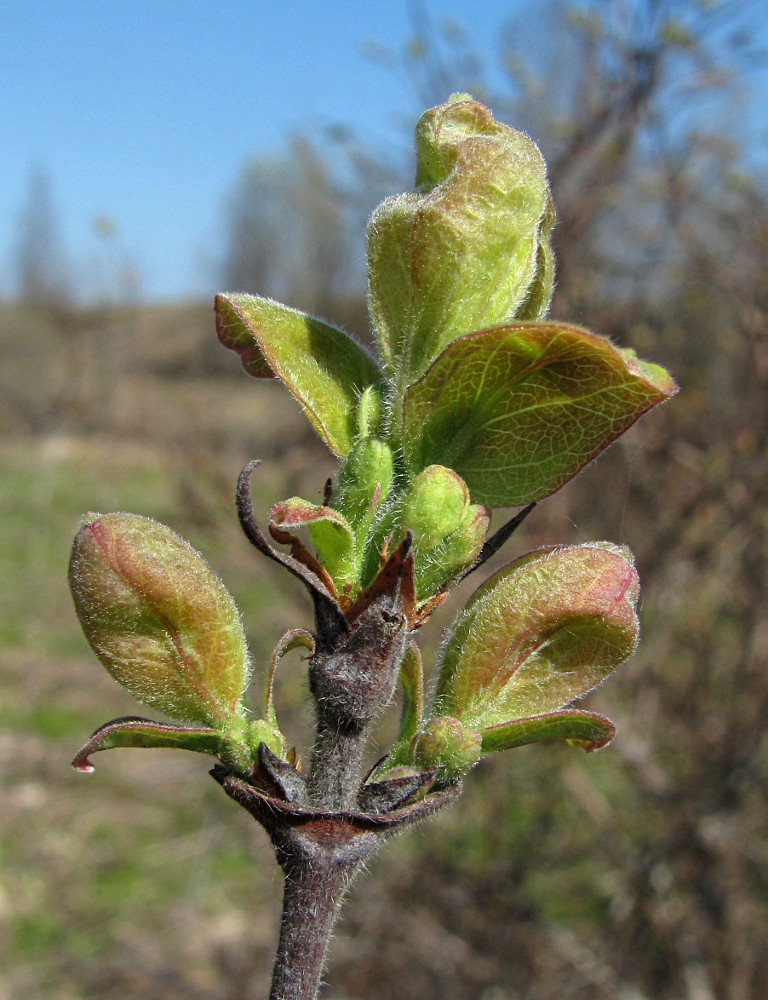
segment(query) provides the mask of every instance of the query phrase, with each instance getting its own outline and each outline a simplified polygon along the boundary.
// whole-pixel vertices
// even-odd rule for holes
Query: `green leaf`
[[[529,553],[500,571],[475,593],[452,627],[444,647],[435,702],[435,713],[457,717],[464,725],[478,730],[552,712],[589,692],[634,652],[640,631],[635,609],[640,584],[628,550],[602,542],[574,547],[560,546]]]
[[[542,314],[551,293],[551,254],[538,255],[540,244],[546,243],[553,219],[545,163],[536,145],[526,136],[494,120],[489,110],[461,94],[456,97],[424,114],[416,127],[417,164],[416,183],[418,194],[401,195],[385,200],[373,214],[368,233],[369,298],[382,359],[387,374],[400,373],[407,383],[418,377],[446,345],[462,334],[512,319],[522,306],[526,316]]]
[[[247,647],[237,607],[225,587],[198,552],[166,526],[138,515],[117,513],[100,516],[88,515],[74,541],[68,575],[78,618],[91,647],[110,674],[138,700],[176,718],[221,729],[235,725],[243,716],[242,696],[250,676]]]
[[[411,743],[421,723],[423,696],[423,670],[420,652],[416,644],[410,643],[400,668],[399,680],[403,698],[401,719],[399,733],[390,753],[373,773],[377,777],[394,767],[411,764],[410,749]]]
[[[96,730],[72,761],[72,767],[79,772],[90,773],[95,769],[88,758],[92,753],[117,748],[160,748],[189,750],[219,756],[222,745],[221,733],[205,728],[194,728],[168,725],[137,717],[125,717],[111,721]]]
[[[639,361],[632,351],[617,349],[606,339],[574,326],[557,323],[521,323],[467,334],[448,346],[419,381],[407,388],[403,410],[402,440],[407,464],[414,474],[433,463],[451,467],[467,482],[473,500],[492,506],[521,506],[555,492],[633,424],[643,413],[677,392],[676,384],[663,368]]]
[[[481,743],[483,755],[537,742],[552,740],[563,740],[586,751],[600,749],[609,743],[615,734],[615,727],[609,720],[598,714],[574,710],[555,712],[500,724],[482,730]]]
[[[216,295],[216,320],[218,337],[223,345],[238,354],[246,371],[256,378],[278,377],[301,404],[314,429],[336,456],[343,457],[348,453],[356,433],[358,400],[368,386],[381,382],[381,374],[375,360],[345,332],[308,314],[294,310],[268,299],[244,294]]]

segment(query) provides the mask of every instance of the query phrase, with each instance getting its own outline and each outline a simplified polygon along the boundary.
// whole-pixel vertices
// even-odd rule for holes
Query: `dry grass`
[[[734,375],[751,423],[742,429],[730,400],[712,415],[701,382],[535,513],[511,551],[555,541],[608,536],[635,548],[644,585],[645,638],[639,655],[597,698],[621,727],[614,748],[589,758],[560,747],[527,748],[489,761],[470,776],[462,802],[450,813],[393,845],[355,889],[336,943],[327,996],[336,1000],[641,1000],[754,1000],[768,976],[762,928],[768,920],[768,651],[765,409],[753,409],[768,393],[745,347]],[[254,455],[266,460],[254,483],[256,510],[293,493],[316,497],[333,466],[279,386],[255,385],[213,350],[210,309],[190,308],[63,316],[0,310],[0,709],[3,806],[0,824],[0,1000],[150,1000],[255,1000],[265,995],[278,917],[280,885],[265,837],[207,778],[205,759],[169,752],[104,754],[91,778],[71,773],[67,761],[95,725],[138,708],[101,670],[79,633],[66,588],[67,552],[84,510],[128,509],[160,518],[190,539],[217,568],[243,608],[258,672],[284,629],[309,623],[309,605],[297,585],[258,558],[241,539],[233,513],[232,486],[240,467]],[[278,701],[282,715],[301,748],[308,737],[299,658],[284,673]]]

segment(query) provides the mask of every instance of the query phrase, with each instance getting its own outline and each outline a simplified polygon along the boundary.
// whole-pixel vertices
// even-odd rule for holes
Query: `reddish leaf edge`
[[[481,746],[483,755],[533,743],[555,740],[564,740],[573,746],[588,752],[600,749],[609,744],[615,736],[616,728],[610,720],[599,714],[578,710],[554,712],[520,719],[485,728],[481,732]]]
[[[89,758],[93,753],[116,748],[181,749],[206,753],[218,757],[221,750],[221,736],[217,731],[202,727],[180,726],[162,723],[140,717],[128,716],[112,720],[98,728],[70,762],[73,769],[81,773],[92,773],[95,769]]]

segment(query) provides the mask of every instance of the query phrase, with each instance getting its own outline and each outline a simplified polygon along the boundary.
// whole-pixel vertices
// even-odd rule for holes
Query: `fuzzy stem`
[[[285,880],[283,907],[280,936],[269,1000],[316,1000],[329,942],[345,893],[362,864],[361,861],[339,863],[330,853],[320,852],[316,856],[284,860]]]
[[[314,807],[331,812],[355,809],[357,805],[357,795],[361,782],[364,750],[368,727],[357,729],[341,728],[330,719],[321,716],[318,720],[310,774],[308,783],[310,800]]]

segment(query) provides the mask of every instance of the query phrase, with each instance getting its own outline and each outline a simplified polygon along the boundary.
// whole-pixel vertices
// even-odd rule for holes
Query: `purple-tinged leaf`
[[[220,733],[210,729],[169,725],[138,717],[123,717],[111,721],[96,730],[72,761],[72,768],[83,773],[90,773],[95,769],[88,758],[94,753],[115,748],[183,749],[219,756],[222,745],[222,738]]]
[[[635,607],[639,592],[639,581],[628,550],[602,542],[576,547],[560,546],[529,553],[501,570],[476,592],[452,626],[443,653],[435,704],[436,713],[453,716],[467,726],[480,729],[554,712],[598,685],[636,649],[639,631]]]
[[[415,473],[435,462],[453,469],[467,482],[473,501],[491,506],[521,506],[555,492],[629,428],[643,413],[677,392],[676,384],[662,367],[639,361],[631,351],[617,349],[606,339],[579,328],[558,323],[520,323],[467,334],[449,345],[421,378],[407,389],[403,411],[402,439],[407,465]]]
[[[348,454],[356,433],[356,414],[359,398],[365,388],[382,380],[378,365],[360,344],[343,331],[323,321],[265,298],[243,294],[223,294],[216,297],[216,326],[221,344],[238,354],[246,371],[256,378],[278,377],[301,404],[314,429],[335,455],[343,457]]]
[[[204,724],[219,729],[228,728],[243,718],[242,696],[249,678],[248,652],[239,613],[230,594],[199,553],[166,526],[138,515],[115,513],[101,516],[88,515],[74,540],[68,577],[79,621],[94,652],[113,677],[142,703],[159,709],[171,717]]]
[[[320,573],[325,572],[331,578],[336,593],[340,595],[355,582],[358,575],[355,562],[355,540],[353,532],[345,517],[338,511],[330,507],[316,505],[297,496],[273,505],[269,515],[269,531],[276,540],[286,542],[289,538],[294,546],[298,540],[296,532],[305,527],[317,552]]]

